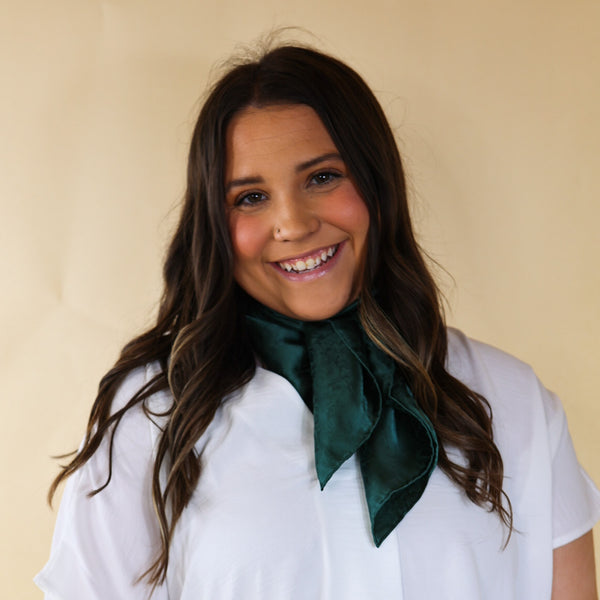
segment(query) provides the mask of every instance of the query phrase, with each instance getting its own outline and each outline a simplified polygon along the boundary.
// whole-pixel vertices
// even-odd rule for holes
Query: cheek
[[[342,195],[332,208],[332,218],[337,222],[339,227],[352,235],[356,243],[360,245],[363,244],[366,238],[370,221],[368,208],[356,191],[352,193]]]
[[[245,261],[260,257],[264,244],[262,229],[256,221],[256,220],[243,215],[232,215],[229,220],[229,228],[236,264],[242,261]]]

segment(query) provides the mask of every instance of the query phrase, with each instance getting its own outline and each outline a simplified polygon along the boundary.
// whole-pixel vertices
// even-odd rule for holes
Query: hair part
[[[402,164],[393,134],[375,96],[357,73],[337,59],[306,47],[282,45],[230,68],[212,87],[200,112],[191,140],[187,173],[187,187],[179,223],[171,242],[163,270],[164,290],[155,326],[125,345],[114,367],[102,378],[81,450],[56,478],[49,491],[50,500],[60,483],[89,460],[105,437],[110,448],[106,483],[91,494],[99,493],[109,484],[112,471],[112,447],[115,430],[124,414],[139,403],[150,416],[145,400],[160,390],[169,390],[174,400],[158,443],[152,478],[152,495],[161,534],[161,546],[155,561],[142,576],[154,587],[165,580],[174,530],[201,477],[201,460],[194,448],[226,396],[249,381],[255,373],[255,360],[239,308],[239,290],[233,278],[234,257],[227,225],[224,188],[226,135],[231,118],[247,107],[303,104],[313,108],[327,129],[370,213],[370,226],[360,301],[360,318],[367,335],[396,361],[406,374],[415,398],[433,423],[440,442],[439,466],[475,504],[494,510],[512,531],[512,509],[502,489],[503,461],[493,439],[491,410],[486,400],[450,375],[446,369],[447,339],[439,292],[412,231]],[[115,392],[131,370],[157,361],[162,371],[117,412],[110,413]],[[467,462],[455,464],[447,455],[445,447],[459,448]],[[159,472],[166,468],[166,485],[161,486]]]

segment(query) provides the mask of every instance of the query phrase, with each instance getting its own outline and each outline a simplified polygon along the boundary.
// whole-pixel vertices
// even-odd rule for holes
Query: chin
[[[278,312],[295,319],[306,321],[317,321],[327,319],[337,314],[352,302],[352,299],[346,300],[342,300],[331,302],[320,302],[316,298],[311,300],[309,307],[304,303],[301,305],[287,304],[279,308],[275,308]]]

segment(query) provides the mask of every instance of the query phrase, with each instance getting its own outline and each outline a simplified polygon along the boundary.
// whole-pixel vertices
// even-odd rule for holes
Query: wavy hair
[[[306,47],[282,45],[230,68],[212,87],[201,110],[192,137],[187,173],[187,187],[181,215],[164,264],[164,290],[155,325],[125,345],[114,367],[103,377],[89,420],[84,444],[71,462],[62,469],[49,490],[50,500],[59,484],[89,460],[105,437],[110,442],[106,482],[90,494],[100,493],[111,481],[114,433],[125,413],[139,403],[148,414],[146,400],[159,390],[169,390],[173,401],[159,438],[152,479],[152,497],[162,538],[156,559],[143,576],[153,587],[164,581],[168,569],[170,545],[177,522],[195,490],[201,473],[201,461],[195,447],[225,397],[253,378],[255,360],[240,310],[240,291],[233,277],[234,257],[226,219],[224,190],[226,133],[232,117],[248,106],[304,104],[314,108],[330,135],[370,213],[370,221],[364,277],[360,297],[360,319],[368,335],[383,351],[392,356],[407,374],[413,394],[434,425],[440,442],[439,467],[463,490],[472,502],[496,512],[511,532],[512,508],[502,489],[503,462],[493,439],[491,411],[488,402],[446,371],[447,337],[439,293],[412,230],[401,160],[392,131],[374,94],[356,72],[335,58]],[[111,411],[113,396],[132,369],[157,361],[161,371],[120,410]],[[446,452],[447,448],[458,448],[465,460],[460,464],[452,461]],[[166,469],[166,482],[161,485],[160,469]]]

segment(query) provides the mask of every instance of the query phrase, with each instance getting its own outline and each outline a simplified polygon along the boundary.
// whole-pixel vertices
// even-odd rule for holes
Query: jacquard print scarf
[[[322,321],[308,322],[291,319],[250,299],[246,313],[246,321],[254,350],[264,366],[289,380],[314,415],[314,445],[317,476],[322,490],[340,465],[354,454],[358,456],[374,542],[378,547],[422,495],[431,474],[437,463],[438,441],[432,424],[418,405],[394,360],[377,347],[368,337],[360,324],[356,302],[331,318]]]

